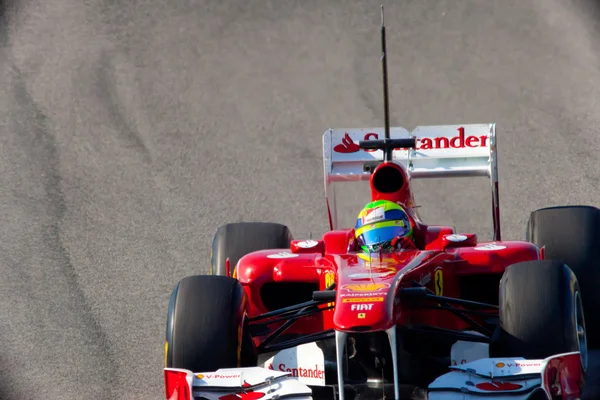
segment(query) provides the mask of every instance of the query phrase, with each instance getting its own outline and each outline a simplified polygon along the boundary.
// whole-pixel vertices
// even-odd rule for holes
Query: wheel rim
[[[576,325],[578,345],[578,349],[580,354],[583,370],[587,372],[588,362],[588,356],[587,339],[585,326],[585,322],[582,303],[579,291],[577,291],[575,295],[575,307]]]

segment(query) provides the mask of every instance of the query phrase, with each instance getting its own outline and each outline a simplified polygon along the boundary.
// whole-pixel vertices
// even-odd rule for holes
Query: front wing
[[[552,399],[580,399],[584,382],[581,360],[578,352],[557,355],[541,360],[526,360],[522,358],[483,358],[460,365],[450,367],[450,371],[436,379],[428,388],[428,400],[466,400],[486,398],[520,400],[545,398]],[[317,398],[310,386],[288,372],[282,372],[261,367],[222,369],[217,371],[196,373],[182,369],[168,368],[164,369],[166,394],[167,400],[187,400],[200,399],[215,400],[296,399],[301,400]]]
[[[281,372],[259,367],[251,367],[247,368],[220,369],[214,372],[194,373],[190,370],[169,368],[165,368],[165,384],[167,400],[191,400],[195,399],[218,400],[260,400],[279,399],[307,400],[312,398],[312,391],[308,386],[293,378],[290,373]]]
[[[573,352],[552,356],[542,360],[527,360],[523,358],[484,358],[460,365],[450,367],[451,371],[441,376],[428,386],[428,400],[466,400],[486,398],[501,399],[517,399],[544,398],[534,396],[545,394],[547,399],[580,399],[584,383],[582,364],[579,352]]]

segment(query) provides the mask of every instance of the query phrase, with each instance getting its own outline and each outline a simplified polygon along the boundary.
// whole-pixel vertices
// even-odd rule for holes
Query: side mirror
[[[325,251],[325,245],[323,240],[292,240],[290,247],[292,253],[306,254],[315,253],[319,253],[323,255]]]
[[[465,234],[453,234],[445,235],[442,239],[442,241],[444,248],[471,247],[477,245],[478,241],[476,234],[469,233]]]

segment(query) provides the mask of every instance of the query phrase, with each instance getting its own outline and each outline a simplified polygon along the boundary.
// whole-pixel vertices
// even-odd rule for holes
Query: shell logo
[[[505,364],[501,362],[500,362],[495,365],[497,368],[501,368],[505,367]]]
[[[390,287],[390,284],[386,283],[374,283],[370,284],[347,284],[342,286],[342,289],[344,289],[355,292],[366,292],[379,291],[385,288]]]
[[[204,379],[204,375],[202,374],[196,374],[196,376],[195,374],[196,378],[200,379]]]

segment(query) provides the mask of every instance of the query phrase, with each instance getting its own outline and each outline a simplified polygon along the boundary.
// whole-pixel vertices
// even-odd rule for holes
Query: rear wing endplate
[[[465,177],[489,176],[492,190],[494,240],[501,240],[499,211],[498,174],[495,129],[495,123],[487,124],[420,126],[411,132],[401,127],[390,128],[390,139],[416,138],[416,149],[394,149],[392,159],[406,168],[410,179],[417,178]],[[369,129],[328,129],[323,136],[323,152],[325,187],[331,230],[337,229],[337,219],[335,190],[332,184],[336,182],[369,180],[371,171],[383,160],[383,150],[361,150],[358,143],[363,140],[384,139],[384,128],[371,128]]]

